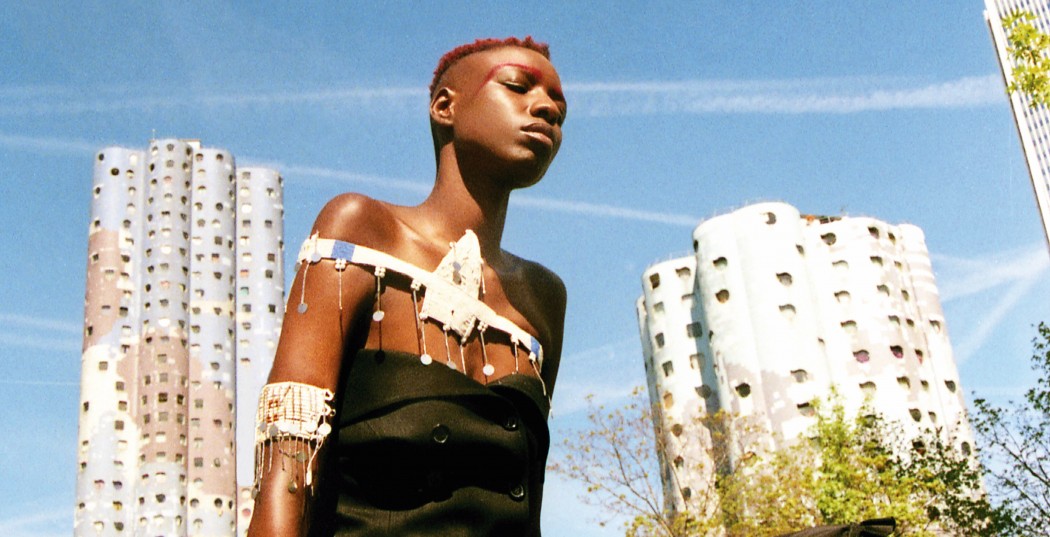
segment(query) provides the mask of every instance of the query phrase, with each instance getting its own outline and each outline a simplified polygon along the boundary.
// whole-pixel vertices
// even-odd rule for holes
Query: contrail
[[[49,351],[72,352],[79,352],[82,347],[81,342],[67,339],[57,339],[52,335],[29,336],[12,334],[0,332],[0,343],[6,346],[15,347],[31,348]]]
[[[82,328],[79,324],[71,322],[56,320],[48,318],[6,313],[0,313],[0,324],[10,324],[19,325],[24,327],[51,330],[73,334],[80,334]]]
[[[571,114],[581,113],[593,116],[700,114],[840,114],[887,110],[961,108],[994,105],[1006,102],[1002,83],[997,76],[966,77],[946,82],[900,88],[897,83],[892,84],[835,80],[765,81],[597,83],[566,87],[566,93],[576,93],[581,103],[572,102]]]
[[[602,217],[688,227],[695,227],[701,218],[695,216],[622,207],[610,205],[516,194],[511,199],[511,205],[571,214]],[[369,175],[317,167],[286,165],[279,163],[262,163],[262,161],[252,161],[268,166],[278,168],[286,177],[295,175],[337,181],[343,183],[369,185],[378,187],[424,194],[430,191],[431,184],[402,179]]]
[[[979,325],[968,333],[964,341],[959,337],[954,345],[957,363],[962,364],[979,351],[1008,314],[1050,270],[1050,260],[1047,256],[1045,245],[1040,243],[1017,250],[1001,252],[979,258],[961,258],[938,255],[932,255],[936,267],[948,273],[946,277],[938,277],[942,303],[947,303],[993,289],[1006,288],[994,297],[994,303],[987,307]]]
[[[785,80],[606,81],[566,83],[565,89],[570,98],[571,115],[606,117],[645,115],[746,114],[842,114],[875,111],[980,107],[1007,103],[1001,80],[996,74],[922,84],[894,79],[839,77]],[[148,90],[137,92],[122,90],[97,91],[104,97],[82,98],[64,87],[33,92],[17,87],[0,88],[0,116],[19,117],[36,117],[110,113],[122,111],[152,112],[180,108],[217,108],[306,106],[344,113],[422,110],[426,106],[427,92],[421,83],[417,86],[358,87],[260,93],[225,93],[150,95]]]

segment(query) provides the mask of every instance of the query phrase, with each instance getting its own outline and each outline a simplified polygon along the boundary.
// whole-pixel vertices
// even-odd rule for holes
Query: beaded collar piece
[[[542,347],[536,339],[507,318],[501,316],[480,300],[484,293],[483,263],[477,236],[468,229],[463,237],[450,245],[450,249],[434,271],[428,271],[385,253],[348,242],[321,238],[317,232],[304,242],[298,254],[298,264],[304,267],[303,287],[298,308],[300,315],[308,310],[305,300],[305,279],[310,266],[324,259],[335,260],[334,268],[340,273],[339,300],[342,309],[342,273],[348,264],[371,268],[376,278],[376,309],[373,315],[374,322],[381,322],[384,316],[381,300],[382,281],[388,270],[410,278],[413,303],[417,302],[417,292],[424,291],[422,308],[416,307],[417,331],[422,343],[421,361],[426,365],[433,363],[422,337],[422,323],[429,322],[439,325],[444,333],[455,333],[460,343],[460,367],[466,368],[462,347],[476,333],[481,345],[484,361],[483,372],[487,378],[494,373],[494,368],[488,361],[485,349],[485,334],[487,330],[495,330],[504,334],[509,338],[515,357],[515,369],[517,373],[519,349],[528,353],[528,361],[539,376],[543,358]],[[448,367],[457,368],[445,338]]]

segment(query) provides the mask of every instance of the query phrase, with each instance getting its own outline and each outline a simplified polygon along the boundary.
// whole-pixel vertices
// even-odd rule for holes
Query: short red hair
[[[433,95],[441,78],[448,69],[458,61],[465,57],[478,52],[501,47],[510,46],[525,48],[539,53],[549,60],[550,56],[548,43],[536,42],[531,36],[527,36],[523,39],[512,37],[501,39],[490,38],[477,40],[472,43],[459,46],[444,54],[439,61],[428,91]]]

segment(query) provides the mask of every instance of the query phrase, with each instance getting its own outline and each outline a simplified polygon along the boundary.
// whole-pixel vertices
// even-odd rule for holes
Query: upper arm
[[[537,264],[534,268],[534,287],[542,319],[544,343],[544,360],[541,374],[549,394],[553,393],[556,378],[560,363],[564,331],[564,323],[567,300],[567,293],[565,285],[557,275],[548,269]]]
[[[362,312],[370,307],[374,282],[371,275],[359,267],[348,265],[344,271],[336,271],[332,260],[324,259],[315,263],[304,262],[299,267],[290,289],[281,333],[269,382],[290,381],[301,382],[335,391],[338,382],[340,365],[349,347],[363,340],[361,325]],[[361,195],[345,194],[331,200],[320,213],[310,234],[318,233],[320,237],[353,242],[361,241],[361,230],[373,229],[374,201]],[[306,304],[303,312],[300,304]]]

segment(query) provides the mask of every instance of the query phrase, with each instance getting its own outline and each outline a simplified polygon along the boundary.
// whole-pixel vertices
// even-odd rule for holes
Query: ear
[[[429,110],[432,123],[446,127],[451,126],[454,113],[454,101],[456,96],[455,92],[447,87],[440,87],[435,93],[431,100]]]

